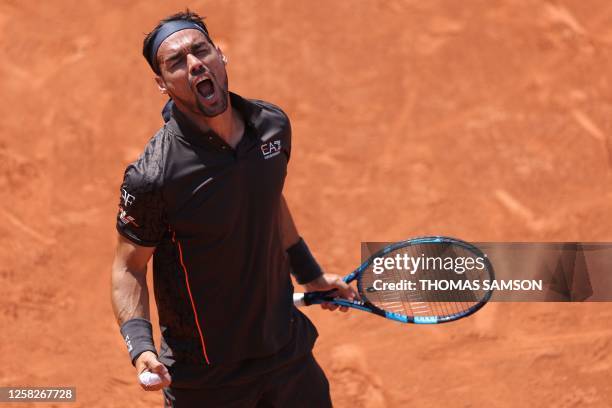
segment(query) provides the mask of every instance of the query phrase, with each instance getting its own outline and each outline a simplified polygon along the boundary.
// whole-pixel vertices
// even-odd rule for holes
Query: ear
[[[163,94],[168,94],[167,87],[165,83],[165,82],[161,76],[157,76],[156,75],[155,80],[158,86],[159,91]]]
[[[216,49],[220,56],[222,61],[224,64],[225,66],[228,62],[228,60],[227,58],[223,52],[220,46],[218,45],[216,45]]]

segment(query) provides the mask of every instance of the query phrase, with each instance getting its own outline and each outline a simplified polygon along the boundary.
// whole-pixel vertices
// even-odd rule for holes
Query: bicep
[[[129,272],[136,275],[141,274],[146,274],[146,266],[156,247],[147,247],[138,245],[119,234],[118,233],[118,238],[115,256],[113,264],[113,272]]]

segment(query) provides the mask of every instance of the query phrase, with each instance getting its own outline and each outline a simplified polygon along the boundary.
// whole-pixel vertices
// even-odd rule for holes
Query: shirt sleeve
[[[119,210],[117,216],[117,230],[121,235],[140,246],[156,246],[160,241],[167,228],[164,213],[164,205],[161,194],[160,183],[157,176],[159,172],[156,166],[147,165],[146,157],[142,156],[138,161],[129,165],[126,170],[120,192]]]

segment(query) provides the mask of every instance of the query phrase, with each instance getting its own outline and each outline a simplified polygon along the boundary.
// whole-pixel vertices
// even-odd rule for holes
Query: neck
[[[204,132],[211,130],[214,132],[228,144],[232,147],[236,147],[242,136],[244,129],[243,123],[239,113],[235,110],[234,110],[228,96],[228,107],[224,112],[216,116],[212,117],[205,116],[205,115],[193,112],[187,109],[181,110],[186,117],[199,129]]]

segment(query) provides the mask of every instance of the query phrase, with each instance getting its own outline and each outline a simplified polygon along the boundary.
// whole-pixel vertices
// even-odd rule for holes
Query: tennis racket
[[[486,255],[472,244],[453,238],[436,236],[417,238],[399,242],[389,245],[373,254],[359,267],[343,278],[346,283],[356,282],[361,299],[352,301],[334,296],[335,290],[318,292],[294,293],[294,304],[299,307],[327,302],[368,312],[393,320],[405,323],[432,324],[454,321],[475,313],[489,301],[492,295],[491,283],[494,279],[494,270]]]

